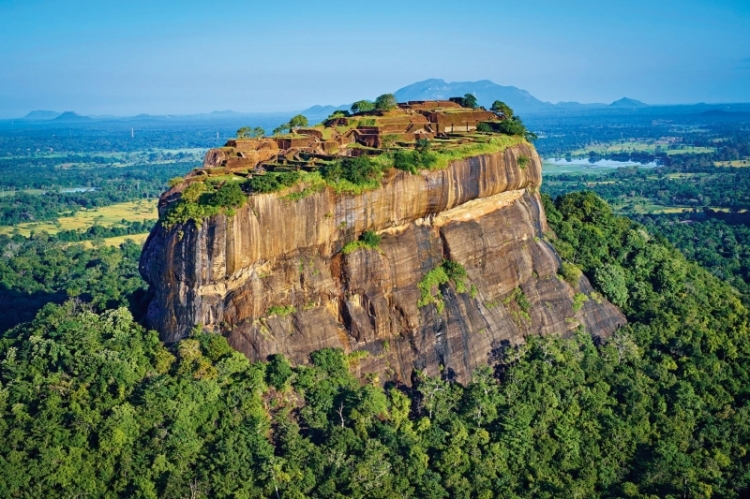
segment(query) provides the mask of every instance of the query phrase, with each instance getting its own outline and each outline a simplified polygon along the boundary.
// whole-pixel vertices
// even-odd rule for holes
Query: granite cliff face
[[[308,363],[310,352],[326,347],[339,347],[348,352],[365,351],[370,355],[358,356],[361,373],[377,372],[380,380],[393,379],[409,384],[415,367],[435,376],[442,370],[466,382],[476,367],[493,361],[503,345],[521,343],[527,335],[570,334],[581,324],[592,336],[607,336],[626,320],[608,301],[595,297],[574,308],[575,293],[591,294],[592,289],[584,276],[574,288],[556,276],[561,260],[545,239],[548,228],[537,190],[541,182],[541,163],[533,148],[523,143],[498,153],[454,162],[447,169],[414,175],[393,170],[378,189],[358,195],[338,194],[328,189],[292,201],[282,194],[256,194],[232,216],[218,215],[198,224],[191,221],[166,229],[158,225],[149,237],[141,261],[141,271],[154,293],[147,319],[168,343],[185,337],[196,323],[225,334],[232,346],[253,360],[264,360],[269,354],[284,353],[293,363]],[[459,292],[454,282],[434,290],[443,307],[430,304],[419,308],[419,282],[446,259],[460,263],[467,270],[466,292]],[[345,255],[340,250],[368,229],[383,236],[377,249],[364,248]]]

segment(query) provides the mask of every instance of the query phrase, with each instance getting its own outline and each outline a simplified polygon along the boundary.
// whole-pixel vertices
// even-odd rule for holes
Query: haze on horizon
[[[0,18],[4,19],[0,40],[0,118],[16,118],[36,109],[73,110],[85,114],[185,114],[227,109],[244,112],[289,111],[317,104],[340,104],[377,95],[428,78],[462,81],[488,79],[500,84],[517,86],[546,101],[610,102],[625,96],[653,104],[750,102],[750,2],[738,0],[629,1],[599,2],[588,1],[519,3],[515,2],[437,2],[407,5],[389,0],[367,4],[359,2],[246,2],[223,0],[209,2],[141,1],[110,3],[81,0],[0,0]]]

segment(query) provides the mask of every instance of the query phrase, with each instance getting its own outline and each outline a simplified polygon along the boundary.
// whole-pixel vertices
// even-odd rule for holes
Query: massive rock
[[[281,194],[256,194],[232,216],[219,215],[197,224],[192,221],[166,229],[157,225],[145,245],[140,270],[154,292],[147,319],[168,343],[184,338],[197,323],[226,335],[231,345],[252,360],[265,360],[269,354],[282,353],[295,363],[307,363],[311,352],[326,347],[342,347],[346,352],[366,351],[369,355],[357,355],[360,374],[376,372],[382,382],[388,378],[409,384],[415,367],[435,376],[441,371],[466,382],[476,367],[493,361],[504,345],[520,344],[527,335],[570,334],[581,326],[593,336],[607,336],[626,320],[616,307],[596,295],[574,308],[576,293],[593,294],[585,276],[573,287],[556,276],[561,260],[545,238],[551,237],[537,190],[541,183],[541,162],[532,147],[524,143],[498,153],[456,161],[442,171],[424,171],[418,175],[393,171],[378,189],[357,195],[336,193],[330,188],[293,201]],[[430,304],[419,308],[419,282],[446,259],[461,263],[467,271],[466,292],[458,292],[455,283],[442,286],[436,294],[445,307]],[[362,248],[344,256],[341,248],[368,229],[383,236],[378,249]]]

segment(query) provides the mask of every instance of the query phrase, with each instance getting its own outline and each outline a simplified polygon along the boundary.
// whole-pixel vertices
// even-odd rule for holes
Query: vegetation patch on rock
[[[418,302],[418,307],[423,307],[431,304],[435,305],[439,313],[443,313],[444,303],[440,290],[441,287],[449,283],[453,283],[458,293],[467,293],[467,289],[465,281],[467,274],[466,270],[460,263],[448,260],[444,260],[441,265],[430,271],[426,274],[418,284],[420,292],[420,298]]]
[[[162,220],[162,224],[169,227],[192,219],[199,227],[203,219],[216,215],[223,212],[229,215],[233,215],[235,211],[246,203],[247,197],[243,192],[238,182],[230,180],[224,182],[220,185],[208,182],[193,182],[183,191],[179,200],[170,206]]]
[[[349,242],[343,247],[342,252],[345,256],[361,249],[367,248],[372,249],[379,250],[379,245],[381,241],[382,237],[373,231],[369,230],[362,233],[358,239],[358,240]]]

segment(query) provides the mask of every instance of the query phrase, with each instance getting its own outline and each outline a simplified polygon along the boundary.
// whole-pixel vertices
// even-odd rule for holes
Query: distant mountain
[[[135,116],[123,118],[123,120],[128,121],[138,121],[159,120],[164,120],[168,118],[165,116],[158,116],[142,113]]]
[[[550,103],[539,100],[526,91],[512,86],[502,86],[487,80],[472,82],[454,82],[448,83],[441,79],[429,79],[406,86],[393,93],[399,102],[418,100],[446,100],[452,97],[461,96],[470,93],[476,96],[479,104],[489,108],[495,100],[500,100],[506,103],[518,113],[541,112],[554,111],[555,106]],[[338,110],[349,110],[350,104],[337,106],[329,105],[317,105],[300,112],[307,117],[325,117]]]
[[[85,116],[80,115],[72,111],[68,111],[61,114],[51,121],[58,122],[81,122],[92,121],[92,118]]]
[[[609,105],[610,108],[633,109],[638,109],[642,108],[651,107],[649,105],[637,100],[625,97],[621,99],[614,102]]]
[[[395,95],[398,101],[445,99],[456,96],[462,96],[466,94],[472,94],[477,98],[479,105],[489,108],[496,99],[505,102],[518,114],[541,114],[565,112],[584,112],[600,110],[631,110],[651,107],[640,101],[625,97],[608,105],[601,103],[584,104],[576,102],[562,102],[555,104],[539,100],[527,91],[513,86],[502,86],[488,80],[483,80],[475,82],[454,82],[448,83],[441,79],[428,79],[402,88],[396,91]]]
[[[36,110],[30,112],[25,116],[21,119],[36,121],[51,120],[58,117],[62,114],[56,111],[42,110]]]
[[[489,108],[495,100],[503,101],[519,114],[550,111],[554,109],[554,105],[548,102],[544,102],[536,98],[526,91],[512,86],[502,86],[488,80],[483,80],[475,82],[454,82],[448,83],[441,79],[428,79],[402,88],[396,91],[395,96],[399,102],[414,100],[443,100],[457,96],[462,96],[468,93],[473,94],[477,99],[479,105]]]
[[[248,113],[243,113],[237,112],[230,110],[216,110],[207,114],[191,115],[187,116],[205,116],[213,118],[228,118],[242,116]]]
[[[322,106],[320,105],[316,105],[302,111],[300,113],[309,118],[314,117],[314,118],[323,117],[323,118],[328,116],[334,112],[340,110],[350,110],[351,104],[337,106],[329,105]]]

